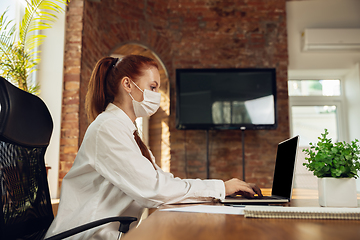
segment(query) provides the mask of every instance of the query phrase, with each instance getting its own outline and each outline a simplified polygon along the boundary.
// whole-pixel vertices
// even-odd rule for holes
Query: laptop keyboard
[[[254,199],[279,199],[279,198],[271,196],[261,196],[247,197],[240,195],[235,195],[237,196],[232,196],[229,198],[239,198]]]

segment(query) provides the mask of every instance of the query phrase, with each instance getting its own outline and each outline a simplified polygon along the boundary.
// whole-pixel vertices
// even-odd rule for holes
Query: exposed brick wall
[[[84,22],[81,50],[82,53],[79,102],[80,142],[87,127],[87,123],[84,108],[84,100],[91,71],[98,59],[111,53],[120,46],[129,43],[138,43],[152,50],[163,62],[169,74],[170,86],[170,116],[168,120],[170,132],[171,170],[176,176],[192,178],[198,177],[205,178],[206,174],[205,164],[206,140],[206,131],[181,131],[175,129],[175,69],[180,68],[261,68],[272,67],[277,69],[277,83],[279,127],[275,130],[245,131],[246,180],[267,187],[271,187],[276,144],[289,136],[287,82],[287,68],[288,62],[286,25],[285,0],[239,0],[229,1],[207,0],[198,1],[192,0],[147,0],[141,1],[119,0],[104,0],[100,3],[85,1]],[[217,131],[213,130],[209,132],[210,146],[210,177],[227,180],[232,177],[241,177],[242,171],[241,152],[241,131]]]
[[[59,185],[61,185],[61,181],[72,165],[79,147],[79,103],[80,71],[82,40],[82,30],[83,8],[84,0],[73,0],[67,5],[66,20],[65,50],[64,73],[64,81],[63,96],[62,115],[60,149]]]
[[[84,103],[88,82],[93,68],[98,60],[102,57],[110,55],[119,47],[127,43],[137,43],[146,46],[160,57],[166,67],[171,66],[171,55],[167,54],[170,52],[170,45],[165,37],[160,35],[149,21],[141,20],[136,19],[145,19],[142,15],[144,6],[142,3],[138,6],[132,1],[115,1],[114,0],[99,3],[91,2],[86,2],[85,7],[84,23],[83,42],[83,55],[81,79],[80,106],[80,139],[82,139],[88,125],[84,107]],[[133,18],[129,22],[127,18]]]
[[[171,170],[176,176],[192,178],[197,177],[206,178],[206,131],[178,131],[174,129],[175,111],[175,80],[174,69],[179,68],[260,68],[272,67],[277,69],[277,85],[279,120],[279,127],[275,130],[245,131],[246,181],[255,182],[261,186],[270,187],[272,182],[276,144],[289,136],[287,84],[287,64],[288,66],[285,1],[250,0],[246,1],[209,1],[169,1],[169,20],[167,33],[172,44],[174,68],[170,77],[171,97],[170,135],[171,149]],[[223,131],[215,130],[209,132],[210,170],[210,177],[227,180],[232,177],[242,177],[242,164],[241,131]]]

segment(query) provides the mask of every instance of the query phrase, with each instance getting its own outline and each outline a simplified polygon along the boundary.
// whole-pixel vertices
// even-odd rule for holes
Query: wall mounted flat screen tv
[[[176,129],[275,129],[277,125],[276,84],[276,69],[176,69]]]

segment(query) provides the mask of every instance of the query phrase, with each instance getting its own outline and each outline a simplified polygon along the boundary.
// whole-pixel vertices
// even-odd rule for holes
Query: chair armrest
[[[66,231],[55,235],[45,239],[43,240],[60,240],[87,230],[107,223],[112,222],[120,222],[119,232],[126,233],[129,229],[129,227],[132,222],[137,220],[137,218],[133,217],[110,217],[108,218],[102,219],[82,225]]]

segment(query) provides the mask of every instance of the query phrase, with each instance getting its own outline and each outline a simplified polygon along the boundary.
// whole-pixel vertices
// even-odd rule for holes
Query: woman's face
[[[158,92],[159,91],[160,83],[160,76],[159,72],[157,68],[151,66],[143,71],[144,74],[134,83],[143,91],[146,89],[152,91]],[[135,100],[140,102],[143,101],[143,93],[133,84],[132,83],[133,87],[131,93],[131,94]]]

